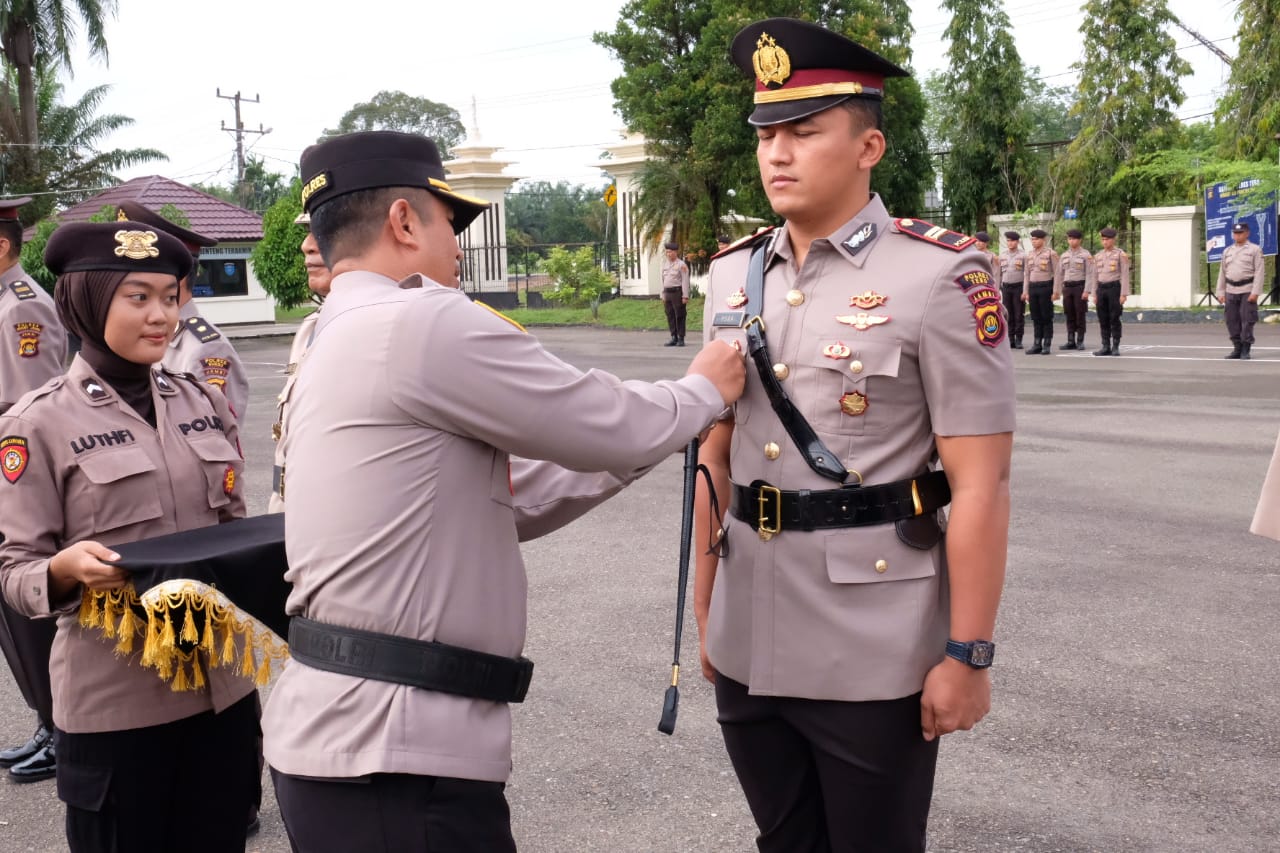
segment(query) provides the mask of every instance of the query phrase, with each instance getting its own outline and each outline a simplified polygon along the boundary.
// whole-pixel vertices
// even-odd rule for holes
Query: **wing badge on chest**
[[[890,316],[870,314],[864,311],[855,314],[845,315],[837,315],[835,319],[842,324],[848,325],[859,331],[863,331],[889,322]]]

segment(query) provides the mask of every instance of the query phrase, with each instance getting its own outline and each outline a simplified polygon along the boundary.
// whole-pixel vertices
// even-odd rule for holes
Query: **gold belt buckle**
[[[781,530],[781,491],[776,487],[762,484],[759,488],[758,502],[759,506],[758,527],[758,532],[762,541],[768,541]],[[770,527],[768,515],[768,497],[771,493],[773,498],[776,511],[774,524]]]
[[[911,494],[915,516],[919,516],[923,514],[923,508],[917,485],[917,481],[914,478],[911,483]]]

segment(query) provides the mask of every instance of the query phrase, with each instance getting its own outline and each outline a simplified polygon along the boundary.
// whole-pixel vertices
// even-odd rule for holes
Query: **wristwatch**
[[[982,640],[963,642],[948,639],[945,650],[946,656],[956,659],[976,669],[984,669],[990,667],[993,661],[995,646],[993,642]]]

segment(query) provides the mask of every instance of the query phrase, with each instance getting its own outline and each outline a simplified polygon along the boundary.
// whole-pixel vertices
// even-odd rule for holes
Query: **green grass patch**
[[[556,326],[583,325],[632,330],[665,330],[667,326],[662,302],[657,299],[624,299],[613,299],[600,305],[598,320],[593,318],[590,308],[553,308],[532,310],[524,308],[503,312],[525,326]],[[690,333],[700,332],[702,327],[703,299],[695,296],[688,304],[688,329]]]
[[[275,322],[280,323],[298,322],[316,310],[318,306],[314,303],[308,302],[291,309],[283,309],[278,306],[275,309]]]

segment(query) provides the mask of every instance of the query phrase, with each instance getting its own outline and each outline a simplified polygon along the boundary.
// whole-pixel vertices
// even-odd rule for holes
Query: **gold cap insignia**
[[[752,57],[753,65],[757,78],[763,86],[771,83],[784,84],[791,74],[791,65],[789,55],[782,47],[778,46],[776,40],[763,31],[756,43],[757,48]]]
[[[840,408],[844,414],[852,416],[859,416],[865,413],[868,407],[867,396],[857,391],[844,394],[840,399]]]
[[[842,324],[849,325],[858,330],[863,331],[875,326],[886,323],[891,319],[887,316],[869,314],[865,312],[861,312],[851,315],[838,315],[835,319]]]
[[[152,245],[159,239],[154,231],[132,231],[120,230],[115,233],[114,238],[119,245],[115,248],[114,253],[117,257],[127,257],[131,259],[139,260],[157,257],[161,252]]]
[[[861,294],[850,298],[850,306],[862,309],[870,309],[884,305],[889,298],[872,290],[867,290]]]
[[[128,217],[123,209],[118,209],[116,220],[119,221],[128,221]]]

